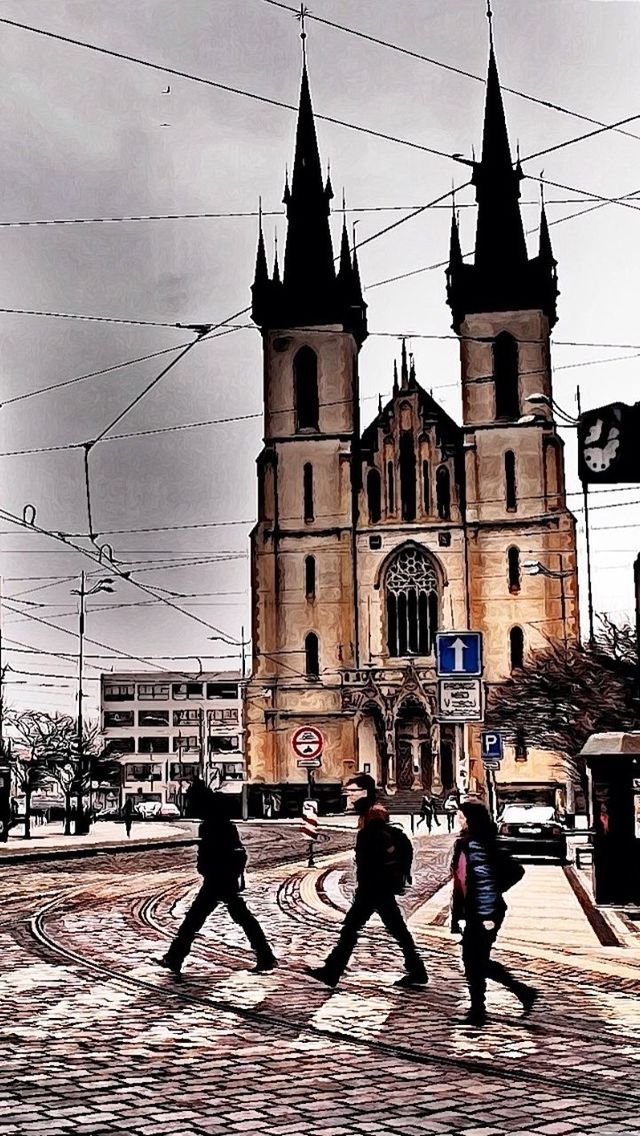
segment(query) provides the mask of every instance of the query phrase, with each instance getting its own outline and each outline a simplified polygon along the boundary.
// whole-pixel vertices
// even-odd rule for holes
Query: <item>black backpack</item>
[[[401,827],[387,822],[384,826],[386,844],[384,865],[383,870],[385,878],[391,885],[394,894],[403,894],[407,886],[411,885],[412,881],[413,846],[409,838]]]
[[[514,859],[512,855],[504,849],[497,848],[495,855],[495,868],[496,882],[499,890],[502,894],[509,890],[523,878],[525,870],[522,864]]]

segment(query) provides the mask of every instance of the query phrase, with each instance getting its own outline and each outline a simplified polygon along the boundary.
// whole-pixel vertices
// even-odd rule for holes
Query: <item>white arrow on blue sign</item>
[[[482,676],[482,633],[470,631],[453,631],[436,634],[436,672],[438,676]]]
[[[501,759],[503,755],[503,744],[501,734],[495,731],[483,731],[481,735],[481,755],[484,761],[492,761]]]

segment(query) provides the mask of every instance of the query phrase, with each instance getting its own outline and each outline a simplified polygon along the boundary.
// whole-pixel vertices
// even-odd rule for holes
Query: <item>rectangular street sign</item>
[[[484,764],[484,768],[488,770],[499,771],[501,765],[500,761],[494,760],[485,759],[483,763]]]
[[[482,633],[471,631],[454,631],[436,633],[436,672],[438,677],[447,676],[458,676],[463,677],[480,676],[483,670],[482,659]]]
[[[476,678],[467,679],[451,678],[441,678],[438,683],[439,699],[439,721],[458,722],[483,720],[483,694],[481,681]]]
[[[300,768],[312,769],[321,767],[322,763],[321,758],[317,757],[312,757],[308,758],[299,758],[296,765]]]
[[[503,755],[503,748],[502,735],[497,731],[488,731],[486,730],[481,732],[481,755],[484,760],[495,760],[500,759]]]

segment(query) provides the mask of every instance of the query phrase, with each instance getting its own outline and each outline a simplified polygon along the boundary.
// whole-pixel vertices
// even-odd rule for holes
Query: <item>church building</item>
[[[251,535],[253,665],[246,706],[248,775],[254,785],[295,799],[305,796],[307,777],[293,746],[295,731],[310,727],[320,732],[325,747],[315,777],[317,798],[335,801],[343,780],[357,771],[372,772],[381,788],[398,802],[427,789],[440,796],[452,789],[484,791],[478,727],[440,721],[435,663],[436,632],[469,629],[483,632],[485,691],[520,667],[528,652],[553,642],[575,642],[579,634],[575,521],[566,506],[563,451],[552,410],[550,334],[556,320],[557,278],[546,215],[542,204],[537,255],[529,258],[519,203],[522,171],[512,160],[494,51],[491,41],[481,157],[471,165],[478,208],[473,263],[464,262],[455,212],[452,217],[446,296],[460,344],[463,421],[458,425],[424,389],[403,341],[394,373],[392,398],[363,429],[360,419],[359,373],[361,349],[367,337],[367,317],[356,250],[350,248],[345,221],[339,257],[334,257],[329,221],[332,186],[322,175],[306,63],[302,75],[293,169],[284,194],[288,223],[282,271],[276,259],[270,273],[260,230],[251,313],[262,334],[264,365],[264,447],[258,459],[258,521]],[[571,797],[571,778],[561,754],[540,751],[524,730],[507,749],[499,779],[508,795],[546,787],[558,801]]]

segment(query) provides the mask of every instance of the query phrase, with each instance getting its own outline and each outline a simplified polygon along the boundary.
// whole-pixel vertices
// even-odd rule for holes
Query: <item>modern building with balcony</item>
[[[181,812],[186,790],[195,776],[199,776],[214,789],[240,794],[245,777],[243,696],[244,684],[239,674],[232,672],[204,672],[196,676],[167,672],[113,673],[101,674],[101,725],[104,747],[122,766],[122,801],[131,796],[137,803],[148,802],[177,805]]]

